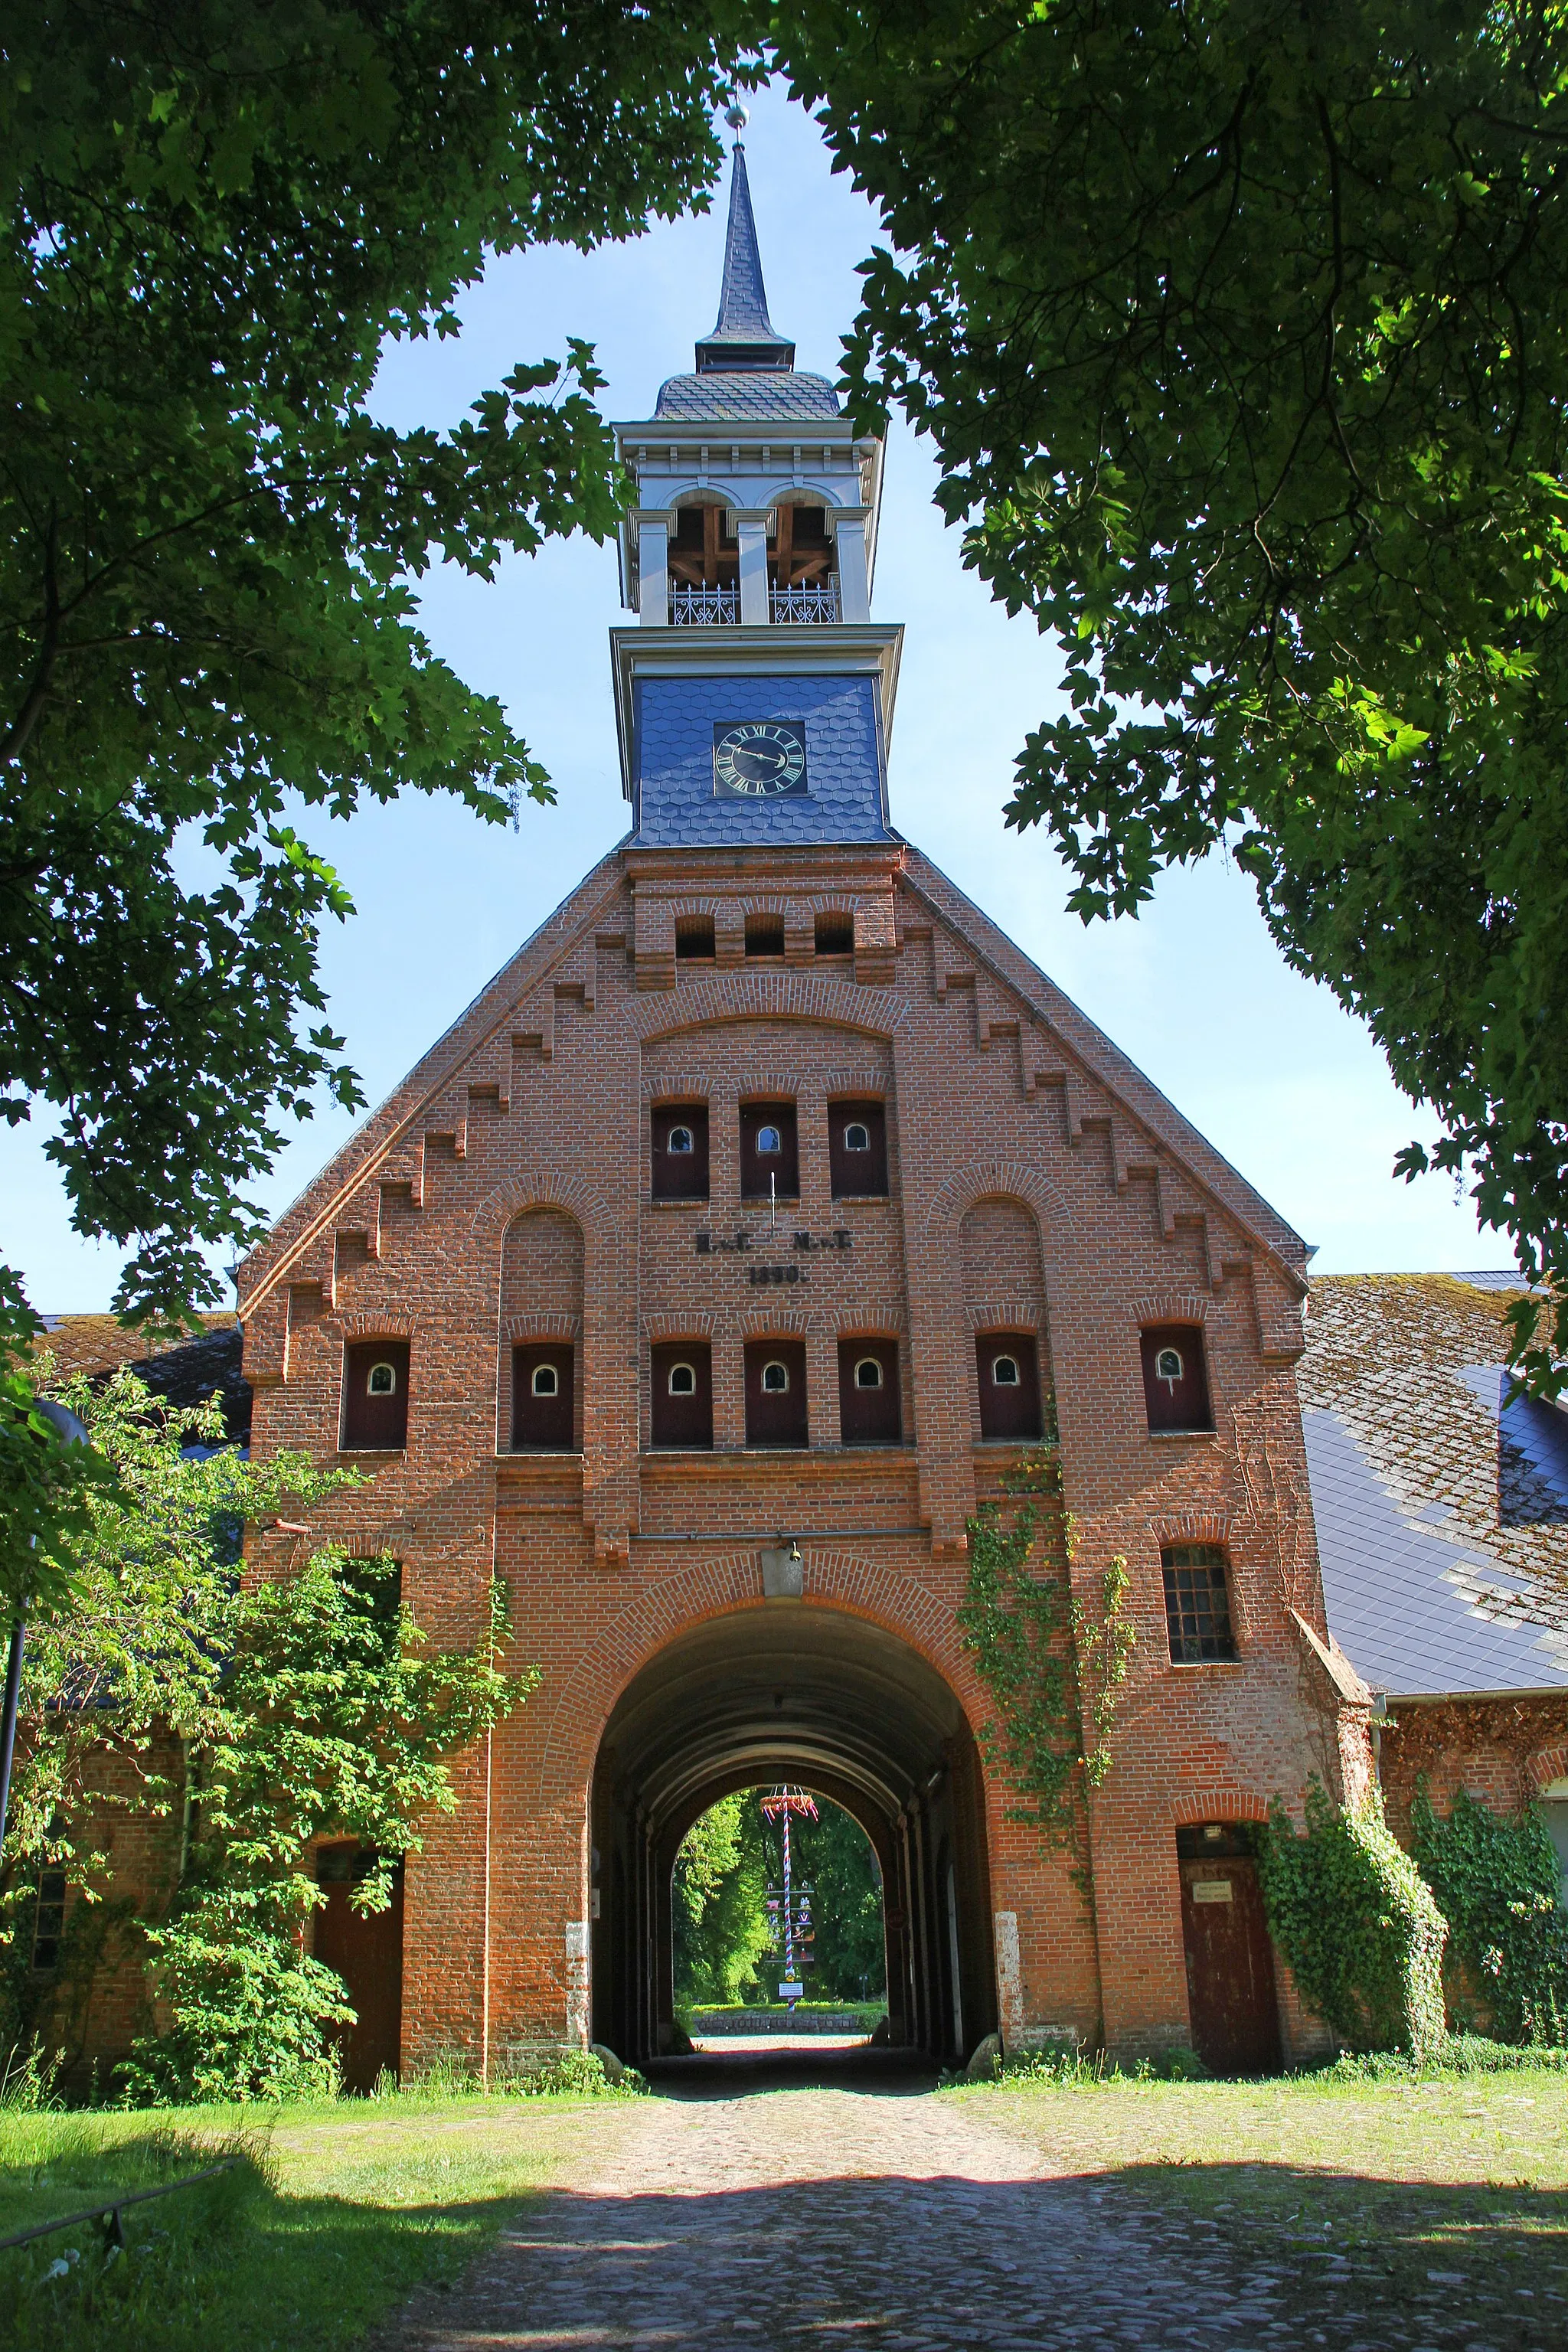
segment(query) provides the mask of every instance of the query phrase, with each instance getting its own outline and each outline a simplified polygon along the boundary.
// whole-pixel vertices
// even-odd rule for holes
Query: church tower
[[[886,772],[902,629],[869,619],[882,446],[856,433],[826,379],[795,368],[795,345],[773,331],[769,316],[742,143],[735,141],[719,319],[696,347],[696,371],[664,383],[651,420],[617,428],[617,448],[637,496],[621,533],[622,587],[639,625],[612,634],[623,780],[637,848],[803,849],[889,842]]]
[[[1131,2054],[1193,2042],[1217,2071],[1264,2067],[1314,2046],[1268,1945],[1248,1840],[1274,1796],[1361,1786],[1369,1702],[1325,1626],[1294,1377],[1307,1285],[1300,1237],[1089,1020],[890,823],[887,768],[903,632],[870,615],[883,456],[770,320],[742,145],[735,144],[719,318],[646,419],[616,428],[635,495],[620,540],[623,593],[636,621],[609,633],[627,831],[291,1206],[239,1276],[256,1454],[299,1448],[371,1474],[312,1517],[251,1531],[252,1572],[280,1576],[321,1541],[396,1558],[413,1615],[435,1643],[484,1641],[494,1581],[506,1590],[517,1661],[542,1670],[529,1704],[454,1769],[456,1811],[433,1818],[405,1862],[400,1922],[360,1955],[331,1948],[363,2015],[350,2074],[455,2058],[491,2080],[591,2038],[638,2062],[675,2049],[670,1871],[687,1830],[729,1790],[789,1780],[846,1807],[875,1846],[884,1883],[889,2040],[952,2064],[994,2030],[1014,2048],[1068,2040]],[[1051,1832],[986,1751],[999,1701],[962,1628],[976,1529],[1025,1476],[1045,1481],[1039,1574],[1055,1584],[1067,1749],[1076,1687],[1096,1767],[1068,1769]]]

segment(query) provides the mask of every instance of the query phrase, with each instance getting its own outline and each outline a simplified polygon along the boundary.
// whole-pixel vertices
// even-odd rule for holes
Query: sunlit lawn
[[[448,2287],[493,2238],[509,2209],[551,2179],[587,2130],[614,2135],[626,2110],[619,2102],[553,2097],[485,2100],[401,2098],[243,2112],[254,2127],[236,2137],[236,2110],[184,2110],[157,2114],[0,2114],[0,2235],[198,2166],[224,2147],[245,2146],[250,2160],[216,2182],[125,2210],[126,2253],[105,2263],[102,2242],[93,2225],[79,2226],[0,2257],[0,2309],[17,2309],[17,2333],[0,2336],[24,2352],[104,2346],[121,2352],[298,2352],[347,2344],[419,2287]]]
[[[1302,2344],[1325,2328],[1331,2344],[1568,2345],[1568,2080],[1562,2073],[1527,2070],[1500,2075],[1350,2084],[1310,2077],[1260,2084],[1135,2084],[1016,2089],[1002,2084],[944,2095],[1037,2147],[1054,2171],[1106,2176],[1107,2219],[1122,2200],[1169,2232],[1175,2279],[1200,2290],[1203,2246],[1226,2252],[1240,2273],[1284,2282]]]

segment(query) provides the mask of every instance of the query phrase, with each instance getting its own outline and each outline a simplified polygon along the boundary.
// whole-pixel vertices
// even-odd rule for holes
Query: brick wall
[[[995,1449],[977,1446],[974,1330],[1004,1313],[1037,1328],[1059,1419],[1078,1588],[1092,1608],[1112,1556],[1126,1558],[1139,1643],[1091,1825],[1095,1926],[1058,1856],[1006,1818],[1006,1791],[984,1789],[989,1911],[1016,1918],[1023,2030],[1064,2027],[1129,2050],[1184,2040],[1187,2023],[1174,1824],[1196,1817],[1256,1818],[1277,1790],[1297,1802],[1311,1769],[1337,1778],[1339,1725],[1288,1612],[1324,1630],[1292,1362],[1300,1347],[1300,1245],[1098,1034],[912,852],[838,845],[830,850],[622,851],[600,867],[293,1209],[242,1276],[258,1454],[297,1445],[332,1458],[344,1339],[407,1334],[413,1345],[407,1450],[373,1462],[374,1485],[322,1508],[314,1530],[397,1551],[415,1612],[437,1642],[475,1639],[492,1567],[510,1590],[519,1653],[543,1669],[537,1698],[458,1772],[461,1804],[408,1864],[405,2028],[408,2056],[460,2047],[496,2064],[575,2032],[588,1886],[589,1790],[606,1716],[638,1668],[707,1612],[762,1607],[758,1548],[782,1531],[802,1538],[809,1597],[883,1625],[944,1678],[976,1730],[988,1711],[956,1636],[967,1516],[996,1480]],[[1182,1538],[1223,1542],[1230,1553],[1238,1641],[1235,1664],[1175,1668],[1167,1657],[1159,1549]],[[504,1455],[510,1338],[568,1332],[579,1349],[581,1458]],[[1139,1370],[1141,1323],[1201,1321],[1215,1412],[1212,1435],[1149,1435]],[[793,1455],[746,1453],[741,1380],[745,1339],[773,1334],[805,1342],[811,1447]],[[682,1336],[712,1345],[715,1450],[706,1457],[647,1452],[649,1347]],[[837,1340],[864,1332],[898,1339],[905,1445],[846,1450],[838,1433]],[[777,1218],[739,1196],[737,1106],[765,1092],[798,1104],[802,1196]],[[837,1094],[887,1102],[889,1198],[836,1203],[830,1196],[825,1107]],[[710,1104],[710,1201],[657,1204],[649,1197],[649,1105],[679,1097]],[[762,903],[784,914],[786,957],[764,968],[743,958],[744,911]],[[720,953],[705,966],[675,960],[672,909],[712,911]],[[856,957],[815,961],[813,908],[854,913]],[[257,1571],[285,1571],[298,1538],[257,1539]]]

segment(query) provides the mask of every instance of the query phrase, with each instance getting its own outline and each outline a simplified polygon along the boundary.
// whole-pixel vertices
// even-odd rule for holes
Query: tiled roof
[[[44,1315],[45,1335],[34,1343],[34,1354],[48,1354],[61,1375],[105,1373],[121,1363],[141,1363],[189,1345],[191,1334],[155,1338],[144,1330],[130,1330],[111,1314]],[[233,1310],[204,1315],[201,1319],[210,1332],[237,1331],[238,1328]]]
[[[241,1372],[243,1330],[232,1312],[205,1315],[205,1335],[153,1339],[143,1331],[129,1331],[110,1315],[45,1316],[46,1335],[35,1344],[34,1355],[51,1360],[56,1375],[83,1373],[97,1380],[122,1365],[132,1366],[153,1393],[179,1405],[195,1405],[218,1394],[230,1443],[248,1444],[252,1393]]]
[[[1568,1684],[1568,1416],[1531,1402],[1505,1406],[1506,1304],[1520,1286],[1452,1276],[1375,1276],[1313,1280],[1307,1352],[1298,1372],[1330,1627],[1365,1680],[1394,1696],[1552,1688]]]
[[[660,387],[655,412],[656,418],[759,420],[837,417],[839,402],[828,380],[814,373],[791,370],[716,370],[672,377]]]

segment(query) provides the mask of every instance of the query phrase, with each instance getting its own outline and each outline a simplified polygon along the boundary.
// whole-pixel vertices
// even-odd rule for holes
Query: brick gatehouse
[[[374,1467],[374,1483],[319,1513],[310,1535],[396,1556],[419,1622],[442,1643],[477,1638],[492,1574],[508,1586],[519,1654],[543,1669],[538,1696],[458,1772],[461,1805],[407,1859],[400,1919],[342,1961],[376,2035],[406,2066],[450,2053],[496,2074],[589,2036],[635,2059],[671,2044],[668,1874],[686,1828],[727,1790],[787,1776],[842,1802],[867,1828],[885,1873],[891,2035],[951,2061],[995,2027],[1016,2047],[1065,2034],[1128,2053],[1193,2041],[1220,2063],[1264,2064],[1308,2039],[1263,1932],[1244,1827],[1319,1770],[1336,1789],[1365,1759],[1364,1698],[1325,1627],[1295,1381],[1306,1288],[1303,1243],[1102,1034],[889,824],[885,777],[903,632],[869,615],[882,456],[768,321],[742,152],[736,149],[720,321],[645,421],[618,428],[637,499],[620,547],[632,625],[610,634],[629,830],[289,1210],[239,1278],[257,1454],[294,1447]],[[969,1517],[1055,1412],[1076,1539],[1072,1572],[1091,1612],[1113,1557],[1128,1561],[1138,1646],[1088,1827],[1093,1905],[980,1762],[987,1699],[957,1636]],[[252,1537],[258,1570],[282,1574],[306,1538],[281,1528]]]

